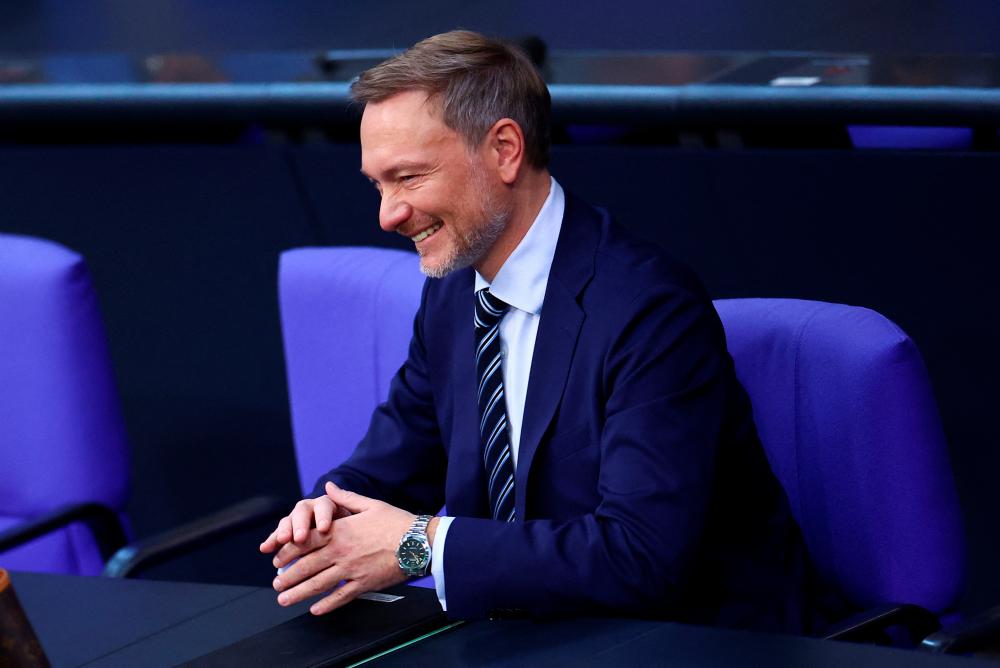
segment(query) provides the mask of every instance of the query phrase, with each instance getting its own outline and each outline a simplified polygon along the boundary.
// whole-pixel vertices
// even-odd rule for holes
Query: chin
[[[424,255],[420,256],[420,263],[419,267],[421,272],[430,278],[443,278],[454,271],[471,266],[474,262],[474,258],[470,258],[457,252],[453,252],[442,258],[434,258]]]
[[[454,264],[454,257],[446,257],[442,258],[425,255],[421,255],[419,266],[421,272],[430,278],[442,278],[455,269]]]
[[[435,251],[420,255],[420,271],[430,278],[442,278],[454,271],[476,265],[485,255],[490,247],[494,244],[506,221],[504,220],[495,221],[469,238],[461,236],[448,238],[446,244],[439,244]]]
[[[429,278],[442,278],[450,272],[447,267],[442,267],[439,265],[430,263],[421,258],[419,266],[421,272]]]

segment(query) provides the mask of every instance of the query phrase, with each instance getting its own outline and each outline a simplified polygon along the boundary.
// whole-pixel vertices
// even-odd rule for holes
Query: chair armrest
[[[106,505],[94,501],[64,506],[18,525],[0,533],[0,552],[4,551],[31,541],[55,530],[77,522],[83,522],[92,533],[97,544],[102,560],[106,560],[127,542],[126,533],[118,513]]]
[[[941,625],[937,616],[923,607],[911,604],[889,604],[872,609],[851,617],[828,630],[825,639],[865,643],[888,644],[890,639],[886,632],[891,627],[899,626],[906,629],[912,642],[916,644],[929,635],[940,629]]]
[[[993,653],[1000,651],[1000,606],[996,606],[970,619],[958,623],[930,635],[922,641],[920,648],[928,652],[959,654],[986,651]]]
[[[288,501],[272,496],[258,496],[225,508],[212,514],[126,546],[117,551],[106,564],[102,575],[110,577],[131,577],[174,556],[217,541],[238,531],[269,519],[277,520],[287,514],[291,506]]]

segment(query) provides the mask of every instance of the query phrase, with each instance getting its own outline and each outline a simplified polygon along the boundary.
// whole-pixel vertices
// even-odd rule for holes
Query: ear
[[[509,118],[504,118],[497,121],[490,129],[487,134],[490,150],[496,165],[498,174],[505,184],[510,185],[516,181],[524,163],[525,145],[524,134],[517,122]]]

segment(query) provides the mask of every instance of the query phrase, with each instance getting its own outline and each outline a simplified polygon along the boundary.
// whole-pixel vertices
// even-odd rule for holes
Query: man
[[[354,454],[320,481],[313,498],[302,500],[260,547],[281,570],[273,585],[283,606],[329,591],[311,610],[325,614],[362,593],[397,583],[430,567],[442,605],[456,618],[584,613],[653,615],[688,621],[791,631],[801,631],[801,542],[757,440],[747,398],[736,380],[719,319],[694,274],[656,248],[638,241],[599,211],[564,192],[547,171],[550,100],[546,86],[523,53],[474,33],[458,31],[432,37],[363,74],[351,88],[362,109],[362,171],[381,193],[380,225],[412,238],[427,276],[408,357]],[[656,193],[649,193],[650,210],[663,215]],[[447,516],[427,519],[447,502]]]

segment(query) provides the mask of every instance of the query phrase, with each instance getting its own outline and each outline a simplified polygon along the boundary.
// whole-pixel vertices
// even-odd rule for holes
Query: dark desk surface
[[[927,654],[920,652],[814,639],[688,626],[670,623],[634,620],[581,619],[542,623],[525,621],[483,622],[470,623],[378,658],[367,665],[380,668],[394,666],[505,666],[642,667],[739,666],[885,668],[953,667],[958,668],[997,668],[1000,664],[987,660]]]
[[[123,666],[153,668],[150,656],[158,657],[168,666],[192,659],[273,626],[306,612],[308,605],[302,604],[285,609],[274,603],[274,591],[260,588],[101,578],[12,573],[11,578],[16,592],[54,668],[83,665],[97,667]]]
[[[521,621],[471,622],[399,648],[365,665],[379,666],[560,665],[587,666],[702,666],[706,665],[898,667],[944,666],[996,668],[994,662],[792,637],[721,630],[650,621],[615,619],[579,619],[544,622]],[[197,657],[298,616],[307,610],[305,603],[285,610],[276,605],[271,589],[13,573],[11,577],[17,593],[54,667],[85,665],[89,667],[174,665]]]

